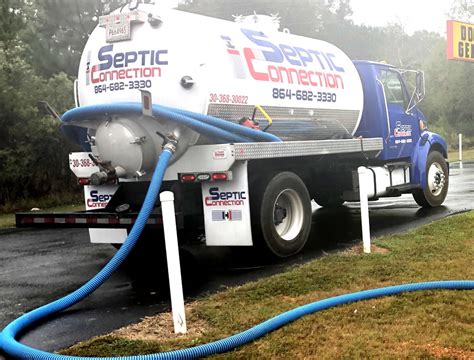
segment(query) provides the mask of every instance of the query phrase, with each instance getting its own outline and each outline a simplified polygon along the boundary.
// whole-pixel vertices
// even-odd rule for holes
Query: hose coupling
[[[176,135],[171,133],[172,134],[168,134],[165,138],[165,142],[163,146],[162,145],[163,150],[168,150],[172,153],[174,154],[176,152],[178,144],[178,139]]]
[[[93,155],[89,153],[89,157],[95,165],[99,167],[99,171],[94,173],[90,175],[89,179],[91,185],[97,186],[108,183],[116,181],[120,177],[126,174],[126,172],[121,166],[115,167],[112,166],[111,161],[104,161],[97,158]]]

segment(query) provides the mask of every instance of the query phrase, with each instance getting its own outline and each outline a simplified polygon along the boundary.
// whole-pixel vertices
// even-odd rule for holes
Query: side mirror
[[[422,71],[417,71],[416,74],[416,92],[417,102],[420,102],[425,96],[425,85],[424,72]]]
[[[38,101],[37,103],[37,107],[41,115],[49,115],[61,122],[61,118],[58,114],[51,106],[48,102],[44,101]]]
[[[424,99],[425,95],[425,86],[424,73],[423,71],[407,70],[399,70],[399,72],[403,78],[407,92],[410,94],[410,98],[407,107],[405,111],[407,113],[411,112],[416,106],[418,104]]]

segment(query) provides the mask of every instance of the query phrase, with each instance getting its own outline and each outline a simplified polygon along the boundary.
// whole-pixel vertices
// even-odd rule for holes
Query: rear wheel
[[[437,151],[433,151],[428,154],[426,169],[426,181],[424,189],[418,189],[413,192],[413,196],[418,205],[425,207],[433,207],[440,206],[444,201],[447,194],[449,182],[449,176],[447,164],[442,154]]]
[[[260,182],[259,190],[255,192],[255,196],[252,202],[252,210],[254,226],[254,234],[259,238],[263,238],[266,248],[273,254],[279,257],[285,257],[293,255],[299,252],[305,245],[309,236],[312,215],[311,206],[311,202],[308,191],[304,183],[296,174],[289,172],[281,172],[267,178],[268,182],[264,180]]]

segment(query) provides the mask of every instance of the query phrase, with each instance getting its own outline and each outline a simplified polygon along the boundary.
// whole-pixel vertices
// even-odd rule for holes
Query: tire
[[[251,197],[252,211],[252,215],[254,226],[254,238],[263,239],[265,247],[274,255],[282,258],[297,254],[304,246],[308,239],[311,227],[312,212],[311,209],[311,200],[307,189],[303,181],[296,174],[289,172],[281,172],[260,180],[260,185],[254,193],[254,202]]]
[[[331,208],[335,208],[339,207],[343,205],[345,201],[341,198],[340,194],[330,193],[315,193],[314,196],[314,201],[319,205],[323,207]]]
[[[436,207],[441,205],[444,201],[447,194],[449,182],[449,173],[447,164],[442,154],[437,151],[433,151],[428,154],[426,169],[426,178],[425,189],[418,189],[413,192],[413,196],[418,205],[425,207]]]

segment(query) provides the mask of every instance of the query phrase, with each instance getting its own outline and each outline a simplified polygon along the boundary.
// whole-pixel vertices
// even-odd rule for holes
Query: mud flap
[[[206,246],[249,246],[253,245],[252,238],[249,200],[247,168],[247,161],[236,162],[232,169],[232,181],[227,181],[202,183],[202,198],[203,204],[206,239]]]
[[[84,188],[85,202],[86,210],[95,210],[105,208],[118,188],[118,185],[106,185],[98,186],[86,185]],[[91,243],[100,243],[121,244],[127,239],[127,229],[119,228],[95,228],[89,230],[90,239]]]

